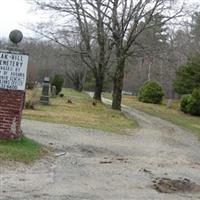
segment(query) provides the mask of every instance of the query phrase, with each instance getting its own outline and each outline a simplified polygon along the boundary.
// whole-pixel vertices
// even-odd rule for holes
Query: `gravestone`
[[[55,97],[56,95],[56,86],[53,85],[52,88],[51,93],[52,97]]]
[[[49,77],[45,77],[43,82],[42,91],[42,95],[40,99],[40,102],[45,105],[48,105],[49,103],[49,84],[50,80]]]
[[[28,59],[28,55],[23,52],[17,48],[17,44],[22,40],[23,36],[21,32],[17,30],[11,32],[10,39],[13,43],[13,47],[4,50],[0,50],[0,139],[15,139],[20,138],[22,134],[21,125],[22,110],[24,105],[25,97],[25,90],[27,71]]]

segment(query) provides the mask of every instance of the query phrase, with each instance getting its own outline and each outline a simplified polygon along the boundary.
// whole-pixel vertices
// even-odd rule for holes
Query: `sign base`
[[[22,111],[24,104],[25,97],[25,93],[24,91],[14,90],[0,89],[0,138],[3,139],[16,139],[21,137],[22,136],[21,123]]]

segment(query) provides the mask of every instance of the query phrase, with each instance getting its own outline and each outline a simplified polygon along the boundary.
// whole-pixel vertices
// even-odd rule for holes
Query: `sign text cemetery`
[[[2,51],[0,51],[0,88],[4,89],[19,90],[25,91],[26,78],[26,74],[28,61],[28,57],[29,56],[16,53],[9,53]]]

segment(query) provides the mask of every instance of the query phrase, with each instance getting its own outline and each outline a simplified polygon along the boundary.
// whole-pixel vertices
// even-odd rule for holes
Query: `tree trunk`
[[[74,81],[74,86],[76,91],[81,92],[83,91],[83,85],[82,80],[80,80],[79,76],[77,76]]]
[[[103,88],[104,76],[100,76],[102,75],[98,76],[97,75],[95,82],[95,88],[94,97],[92,97],[96,100],[101,101],[102,100],[101,97],[103,90]]]
[[[83,90],[83,86],[81,82],[78,82],[74,83],[75,90],[79,92],[82,92]]]
[[[125,59],[120,59],[117,65],[117,66],[114,78],[114,83],[113,94],[112,109],[119,110],[121,110],[122,92],[123,88],[124,69],[125,65]]]
[[[81,92],[83,91],[83,84],[81,82],[79,85],[78,91]]]

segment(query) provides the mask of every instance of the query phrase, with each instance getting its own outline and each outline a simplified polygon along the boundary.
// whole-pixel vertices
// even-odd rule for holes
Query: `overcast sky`
[[[25,36],[29,36],[30,34],[30,32],[26,30],[23,26],[28,23],[35,22],[40,20],[37,16],[36,17],[32,11],[31,13],[31,6],[25,1],[27,0],[0,0],[0,37],[8,37],[9,34],[11,30],[15,29],[19,29],[22,30]]]
[[[25,36],[27,37],[31,35],[30,31],[28,31],[22,26],[28,23],[33,23],[40,20],[41,17],[36,16],[32,11],[31,13],[31,6],[25,1],[27,0],[0,0],[0,38],[5,37],[7,38],[9,34],[10,31],[14,29],[18,29],[22,30]],[[189,2],[193,4],[193,2],[199,2],[200,0],[184,0],[188,3]]]

